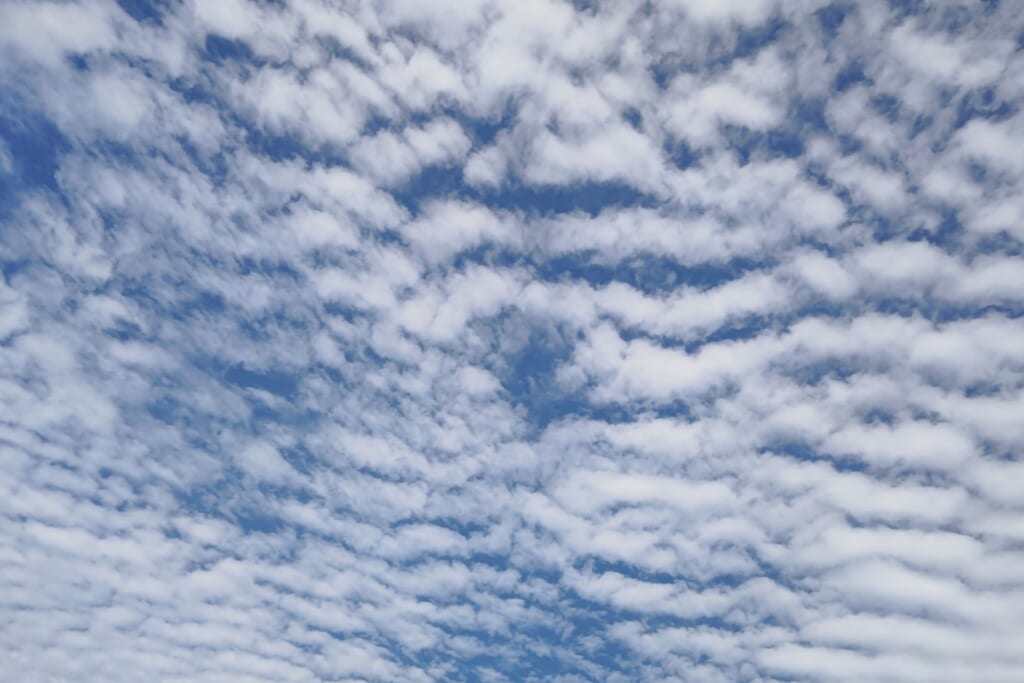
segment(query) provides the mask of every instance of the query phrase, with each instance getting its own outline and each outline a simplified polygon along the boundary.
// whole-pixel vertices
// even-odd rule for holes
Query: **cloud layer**
[[[1024,678],[1024,57],[1024,7],[1009,1],[950,3],[666,0],[662,2],[217,0],[11,1],[0,5],[0,674],[2,682],[696,681],[1018,682]]]

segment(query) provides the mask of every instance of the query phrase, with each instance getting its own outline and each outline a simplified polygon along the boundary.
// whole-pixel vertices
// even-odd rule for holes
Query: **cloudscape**
[[[994,0],[4,0],[0,18],[0,683],[856,682],[1021,683],[1024,675],[1024,2]]]

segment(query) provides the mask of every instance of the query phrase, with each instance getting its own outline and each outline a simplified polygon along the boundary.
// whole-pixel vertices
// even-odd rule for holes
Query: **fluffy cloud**
[[[1024,313],[1021,9],[1013,2],[943,4],[672,0],[640,3],[347,1],[13,2],[0,5],[0,632],[0,681],[611,681],[1018,681],[1024,678],[1024,468]]]

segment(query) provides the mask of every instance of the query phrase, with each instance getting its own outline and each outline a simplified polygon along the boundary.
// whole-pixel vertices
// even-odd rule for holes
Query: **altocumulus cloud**
[[[834,681],[1020,683],[1024,674],[1024,4],[1010,0],[928,2],[737,0],[570,2],[563,0],[7,0],[0,10],[0,681],[14,683],[470,681],[635,682]]]

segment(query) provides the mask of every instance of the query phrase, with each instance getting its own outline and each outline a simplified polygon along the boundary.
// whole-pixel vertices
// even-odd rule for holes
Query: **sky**
[[[429,0],[0,0],[0,683],[740,682],[1021,683],[1024,665],[1024,3],[1007,0]]]

